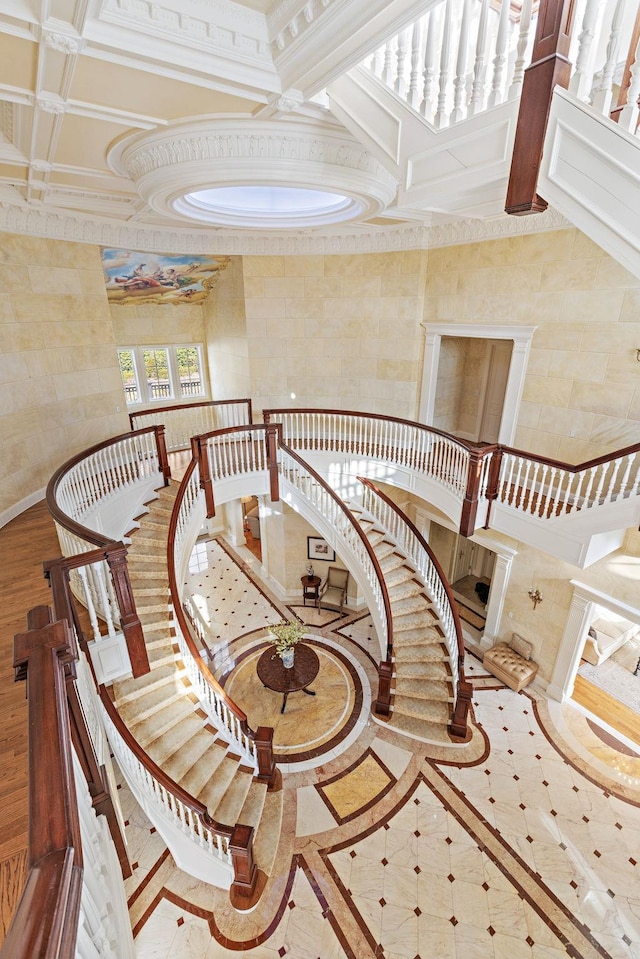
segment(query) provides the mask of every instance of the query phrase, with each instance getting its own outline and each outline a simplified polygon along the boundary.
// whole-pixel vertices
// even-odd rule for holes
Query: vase
[[[290,647],[282,651],[281,657],[284,668],[292,668],[294,664],[294,655],[295,651],[294,647]]]

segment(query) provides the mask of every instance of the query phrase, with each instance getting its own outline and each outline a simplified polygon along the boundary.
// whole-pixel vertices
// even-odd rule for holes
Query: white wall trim
[[[414,224],[390,227],[353,226],[325,231],[315,230],[302,233],[270,231],[237,231],[222,229],[160,227],[139,222],[129,223],[110,218],[68,213],[61,209],[46,210],[16,205],[0,205],[0,231],[77,242],[165,253],[169,250],[176,253],[223,253],[227,255],[318,255],[372,253],[434,248],[572,228],[572,224],[552,209],[536,216],[522,217],[503,216],[486,221],[474,219],[439,225]]]
[[[512,445],[517,425],[517,421],[532,338],[537,327],[523,326],[507,326],[491,324],[472,325],[468,324],[438,324],[422,323],[426,336],[418,420],[427,425],[433,425],[436,397],[437,377],[442,337],[497,339],[511,340],[513,345],[498,442],[504,445]]]
[[[0,528],[6,525],[23,512],[44,499],[46,494],[46,488],[44,487],[30,494],[7,509],[0,514]]]

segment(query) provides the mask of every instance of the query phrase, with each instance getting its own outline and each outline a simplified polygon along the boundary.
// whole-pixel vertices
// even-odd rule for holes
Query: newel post
[[[466,537],[471,536],[475,530],[475,523],[477,514],[481,475],[485,452],[485,449],[474,449],[469,451],[469,462],[467,476],[467,483],[462,508],[460,524],[460,534]]]
[[[120,623],[125,639],[134,677],[134,679],[151,671],[141,622],[138,617],[131,585],[126,558],[126,547],[120,546],[115,549],[107,549],[106,558],[111,573],[114,589],[120,612]]]
[[[453,716],[450,726],[450,734],[458,738],[466,739],[468,734],[468,715],[471,704],[473,689],[472,684],[465,680],[459,682],[458,689],[458,693]]]
[[[571,0],[541,0],[539,11],[531,64],[525,71],[516,130],[505,209],[508,214],[525,215],[544,211],[549,204],[537,194],[537,185],[553,92],[556,85],[565,88],[569,85],[571,64],[568,58],[573,18],[576,4]]]
[[[273,503],[279,501],[279,482],[277,456],[278,444],[279,424],[269,424],[266,428],[265,438],[266,442],[267,461],[270,480],[270,498]]]
[[[168,487],[171,477],[171,471],[167,451],[166,444],[165,427],[163,423],[155,426],[156,443],[160,468],[164,479],[164,485]]]
[[[378,694],[374,706],[374,710],[377,715],[389,716],[391,711],[391,690],[393,671],[393,665],[391,660],[384,660],[379,664],[378,671]]]
[[[200,485],[205,494],[206,517],[209,519],[215,516],[215,506],[212,481],[206,440],[202,443],[202,437],[196,436],[191,439],[192,457],[198,461],[199,467]]]
[[[503,452],[501,448],[498,447],[493,450],[487,481],[486,498],[488,502],[487,511],[484,527],[485,529],[489,528],[491,508],[493,503],[498,496],[499,482]]]
[[[232,904],[239,900],[245,908],[255,892],[258,875],[258,871],[253,854],[253,843],[254,827],[238,823],[233,829],[232,835],[229,841],[229,848],[232,858],[234,877],[230,891]]]
[[[273,737],[274,731],[273,727],[259,726],[256,731],[255,737],[255,741],[258,769],[256,779],[261,782],[267,783],[269,788],[273,787],[275,780],[277,768],[274,757],[273,748]]]

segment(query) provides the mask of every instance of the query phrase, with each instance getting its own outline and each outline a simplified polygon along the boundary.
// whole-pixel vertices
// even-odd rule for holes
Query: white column
[[[238,499],[225,504],[227,534],[230,542],[234,547],[245,545],[246,541],[244,530],[244,521],[241,502]]]
[[[574,584],[574,593],[553,670],[552,676],[546,691],[549,697],[562,702],[571,696],[580,659],[585,636],[593,615],[593,601]]]
[[[437,376],[440,353],[441,335],[425,330],[425,344],[421,390],[420,406],[418,416],[419,422],[426,425],[433,425],[437,382]]]
[[[514,557],[516,552],[511,550],[498,552],[494,543],[490,545],[483,540],[482,545],[493,550],[496,555],[491,581],[490,595],[486,611],[486,618],[484,632],[480,642],[481,648],[489,648],[494,645],[499,633],[504,607],[505,595]]]

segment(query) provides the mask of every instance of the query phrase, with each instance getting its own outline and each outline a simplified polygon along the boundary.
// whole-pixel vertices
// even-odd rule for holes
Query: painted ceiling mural
[[[102,247],[101,251],[108,299],[110,303],[164,303],[175,304],[200,302],[205,299],[229,261],[229,257],[217,257],[206,255],[167,255],[114,248]]]

